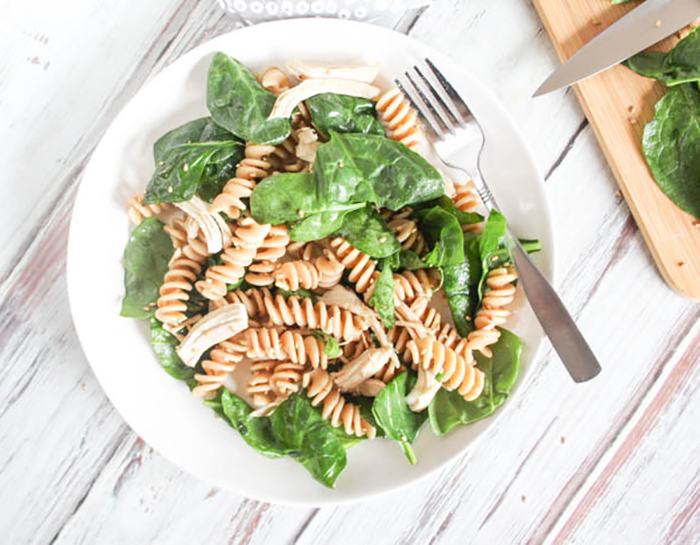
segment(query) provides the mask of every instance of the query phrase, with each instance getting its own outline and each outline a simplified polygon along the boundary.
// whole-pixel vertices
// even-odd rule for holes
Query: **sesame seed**
[[[171,193],[173,192],[173,187],[171,186],[168,187],[168,192]]]
[[[560,439],[561,444],[565,444],[566,443],[566,439],[563,435]]]
[[[598,26],[602,25],[602,22],[600,20],[594,19],[592,22],[593,26]]]
[[[189,170],[189,166],[186,162],[183,166],[183,170],[184,172],[188,172]]]
[[[304,215],[304,211],[300,209],[297,214],[300,218],[303,218],[305,214]]]
[[[85,392],[88,390],[88,387],[86,383],[82,383],[81,386],[81,390]]]
[[[467,321],[471,321],[472,319],[472,317],[471,316],[467,316],[465,317]]]
[[[495,262],[496,261],[498,260],[498,256],[494,256],[490,259]]]
[[[633,113],[635,110],[635,106],[633,105],[629,105],[627,109],[629,113]]]
[[[683,268],[687,266],[687,265],[688,264],[683,261],[679,261],[678,263],[678,267],[681,268]]]
[[[338,166],[339,168],[343,168],[344,167],[344,163],[342,160],[338,162]]]
[[[388,237],[384,236],[379,239],[380,244],[381,243],[386,242],[387,238]]]
[[[162,161],[159,161],[158,165],[161,166],[162,166],[166,163],[165,162],[161,160]]]
[[[524,503],[528,502],[527,501],[527,497],[524,495],[522,496],[521,497],[521,501]]]
[[[660,28],[661,26],[661,21],[660,19],[655,22],[655,26],[656,28]]]
[[[621,196],[621,191],[618,189],[615,193],[616,196],[619,197]]]

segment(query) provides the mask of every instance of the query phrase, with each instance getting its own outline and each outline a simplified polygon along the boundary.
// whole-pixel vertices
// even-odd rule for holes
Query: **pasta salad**
[[[319,66],[295,61],[254,74],[233,57],[217,52],[208,71],[206,97],[209,116],[191,121],[164,134],[153,146],[154,172],[144,192],[128,200],[128,215],[134,226],[124,253],[125,287],[121,316],[149,320],[152,346],[163,369],[184,383],[259,453],[272,458],[290,456],[302,464],[316,480],[331,488],[346,465],[346,450],[359,442],[380,437],[397,442],[412,465],[417,462],[412,444],[426,421],[438,436],[486,417],[503,404],[517,376],[522,342],[505,328],[518,277],[503,241],[507,222],[497,210],[484,217],[475,187],[467,180],[449,180],[429,162],[430,152],[413,110],[399,89],[381,90],[375,82],[380,66]],[[530,252],[540,249],[538,241],[521,241]]]

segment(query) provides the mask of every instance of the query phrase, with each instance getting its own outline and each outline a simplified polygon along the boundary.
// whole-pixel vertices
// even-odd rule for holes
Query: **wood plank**
[[[574,86],[582,106],[595,131],[603,150],[661,273],[672,288],[690,299],[700,300],[700,221],[676,207],[657,186],[648,168],[641,149],[641,142],[644,125],[653,118],[655,104],[664,92],[664,86],[652,80],[640,77],[621,66],[616,66]],[[562,61],[566,60],[592,38],[634,7],[634,5],[612,6],[609,0],[533,0]],[[679,40],[675,34],[659,45],[661,49],[668,50]]]

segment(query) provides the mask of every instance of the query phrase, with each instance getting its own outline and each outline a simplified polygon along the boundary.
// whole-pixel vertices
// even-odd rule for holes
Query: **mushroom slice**
[[[248,328],[248,316],[245,306],[240,303],[234,303],[209,313],[197,322],[180,344],[176,350],[183,362],[190,367],[194,367],[204,352],[213,346],[232,337]]]
[[[191,221],[193,220],[199,228],[204,237],[209,253],[216,253],[231,245],[232,234],[230,228],[218,213],[213,214],[208,211],[208,205],[199,197],[195,195],[191,200],[174,204],[179,208],[185,212],[188,216],[187,225],[188,237],[193,230]]]
[[[379,89],[369,84],[350,79],[332,78],[326,79],[308,79],[296,86],[282,93],[278,98],[270,114],[269,119],[280,118],[289,118],[297,104],[313,96],[323,93],[332,93],[348,95],[369,99],[376,97],[379,93]]]
[[[376,78],[380,69],[381,64],[378,62],[372,65],[367,66],[345,65],[329,65],[329,66],[309,64],[301,61],[288,61],[285,66],[293,76],[302,81],[310,79],[321,79],[336,78],[352,80],[367,83],[372,83]]]
[[[435,375],[430,371],[418,365],[418,375],[416,383],[412,390],[406,397],[406,401],[410,409],[415,412],[419,412],[428,407],[430,403],[437,393],[441,386],[440,382],[436,380]]]
[[[394,349],[390,346],[366,350],[358,357],[347,364],[338,372],[332,373],[331,377],[342,392],[352,391],[358,387],[365,381],[381,370],[391,357]]]

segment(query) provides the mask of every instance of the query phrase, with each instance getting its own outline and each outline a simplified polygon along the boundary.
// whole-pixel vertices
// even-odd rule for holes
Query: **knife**
[[[670,35],[700,17],[700,0],[646,0],[643,4],[633,10],[588,42],[549,76],[534,93],[533,98],[570,85],[596,74],[628,58]]]

